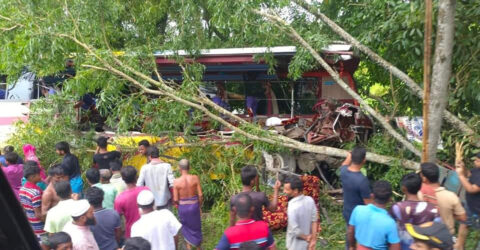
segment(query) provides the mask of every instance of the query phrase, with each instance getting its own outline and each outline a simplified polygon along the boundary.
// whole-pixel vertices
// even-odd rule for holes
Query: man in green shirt
[[[53,207],[47,212],[44,230],[51,234],[56,233],[62,231],[65,225],[72,220],[70,212],[75,206],[75,202],[72,198],[72,192],[69,181],[62,181],[55,183],[54,187],[58,197],[61,199],[58,204]]]
[[[95,168],[90,168],[92,169],[87,170],[86,175],[87,180],[91,187],[97,187],[103,190],[104,194],[104,199],[101,205],[105,208],[112,209],[114,208],[114,201],[117,195],[117,190],[114,185],[110,184],[111,172],[107,169],[103,169],[99,170]]]

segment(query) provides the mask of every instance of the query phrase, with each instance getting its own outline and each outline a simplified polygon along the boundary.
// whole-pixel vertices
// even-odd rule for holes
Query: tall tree
[[[438,5],[437,28],[437,32],[435,44],[434,63],[432,73],[432,77],[428,121],[429,125],[428,150],[428,157],[429,161],[436,161],[436,154],[441,132],[443,121],[442,117],[438,115],[444,111],[448,102],[448,89],[451,78],[453,50],[455,30],[455,10],[456,0],[440,0]]]

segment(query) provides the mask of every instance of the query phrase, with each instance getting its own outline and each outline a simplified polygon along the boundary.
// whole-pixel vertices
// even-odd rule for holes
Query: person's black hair
[[[388,202],[392,195],[392,189],[391,184],[387,181],[381,180],[375,182],[372,189],[374,195],[374,199],[376,203],[381,204],[386,204]]]
[[[5,155],[5,159],[7,163],[12,164],[17,164],[19,157],[19,155],[17,153],[13,152],[9,152]]]
[[[95,184],[99,182],[100,180],[100,174],[98,169],[94,168],[91,168],[87,170],[85,175],[87,179],[91,184]]]
[[[244,242],[240,244],[239,249],[240,250],[259,250],[262,248],[254,241],[246,241],[248,242]]]
[[[122,168],[122,162],[119,160],[115,160],[111,162],[110,161],[109,166],[111,171],[120,171]]]
[[[147,148],[150,147],[150,144],[148,140],[144,139],[145,140],[141,140],[138,144],[138,146],[143,146]]]
[[[251,185],[251,181],[255,179],[257,175],[258,175],[257,170],[254,166],[250,165],[247,165],[241,169],[241,179],[242,185],[246,186],[250,186]]]
[[[62,142],[58,142],[55,146],[56,150],[62,151],[67,154],[70,153],[70,147],[68,143],[64,141],[60,141]]]
[[[127,166],[121,169],[121,175],[123,180],[126,184],[130,184],[135,183],[136,179],[137,171],[133,166]]]
[[[103,136],[101,136],[97,138],[96,142],[98,147],[103,148],[101,149],[106,149],[108,144],[108,138]]]
[[[401,181],[401,186],[404,186],[409,194],[417,194],[420,189],[421,189],[422,181],[421,177],[416,173],[409,173],[405,175],[404,175]]]
[[[362,147],[356,147],[352,150],[351,155],[352,163],[357,164],[362,164],[365,159],[366,155],[366,149]]]
[[[147,156],[150,156],[152,158],[159,158],[159,152],[158,148],[154,146],[150,146],[149,148],[148,146],[147,152]]]
[[[49,236],[48,237],[48,246],[50,250],[56,250],[59,245],[64,244],[70,242],[72,242],[70,235],[64,232],[56,232],[58,233],[54,233]]]
[[[39,174],[40,172],[40,170],[36,162],[34,161],[26,161],[23,165],[23,176],[28,180],[29,177],[33,175]]]
[[[236,212],[238,216],[242,218],[246,218],[249,216],[251,209],[251,208],[253,205],[252,199],[249,195],[245,194],[238,194],[236,198],[234,204],[235,209],[236,207]]]
[[[4,147],[3,150],[3,154],[6,154],[10,152],[14,152],[14,147],[10,145],[8,145]]]
[[[104,191],[101,189],[97,187],[91,187],[87,189],[85,193],[85,197],[92,206],[97,207],[101,206],[104,198]]]
[[[433,183],[437,183],[439,180],[439,175],[440,175],[438,166],[434,163],[430,162],[425,162],[420,165],[422,175],[430,182]]]
[[[290,184],[290,188],[293,190],[297,189],[300,192],[304,191],[303,190],[303,183],[301,179],[297,176],[291,175],[292,176],[288,176],[285,180],[285,184],[288,183]]]
[[[57,194],[57,196],[63,199],[67,199],[70,198],[72,191],[69,181],[60,181],[54,184],[54,188]]]
[[[145,239],[141,237],[131,237],[125,241],[125,245],[123,249],[124,250],[151,250],[151,244]]]
[[[66,175],[66,174],[63,167],[62,168],[61,164],[58,164],[54,165],[48,169],[48,175],[54,177],[52,176],[61,175]]]

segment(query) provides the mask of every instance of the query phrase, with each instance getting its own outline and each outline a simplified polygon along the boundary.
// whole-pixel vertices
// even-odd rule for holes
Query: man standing
[[[64,169],[61,167],[62,166],[58,164],[53,166],[48,169],[48,174],[50,177],[50,182],[46,189],[45,190],[42,196],[42,200],[41,205],[42,216],[46,216],[47,213],[49,209],[55,206],[60,200],[56,193],[54,186],[57,182],[64,181],[69,181],[68,175],[65,174]]]
[[[373,186],[373,197],[374,199],[372,204],[357,206],[353,211],[350,218],[348,230],[349,249],[376,249],[380,250],[385,249],[396,250],[400,250],[400,240],[398,236],[397,227],[395,222],[388,214],[386,210],[386,205],[390,200],[392,193],[391,185],[386,181],[376,181]]]
[[[126,189],[126,185],[124,181],[122,179],[121,174],[122,164],[120,160],[116,160],[118,161],[111,162],[110,165],[110,169],[112,173],[112,177],[110,179],[110,183],[115,187],[117,191],[117,195],[121,193]]]
[[[340,177],[342,185],[343,197],[343,216],[346,223],[346,227],[347,229],[350,218],[350,216],[354,208],[359,205],[363,205],[371,203],[371,194],[369,180],[362,174],[361,170],[366,161],[366,148],[356,147],[352,151],[347,157],[340,168]],[[347,239],[345,248],[348,249],[348,239]]]
[[[172,170],[171,165],[162,161],[159,157],[159,152],[158,148],[152,146],[148,148],[148,158],[150,162],[142,167],[137,182],[137,186],[147,186],[153,193],[155,197],[155,205],[156,209],[161,209],[169,207],[169,202],[172,196],[171,193],[170,188],[174,189],[173,188],[174,176]]]
[[[150,241],[152,250],[175,250],[177,245],[178,236],[178,232],[182,226],[173,214],[167,209],[163,209],[155,211],[154,206],[155,202],[153,193],[148,190],[142,190],[137,197],[137,203],[141,211],[141,218],[133,224],[131,233],[132,237],[138,236]]]
[[[23,177],[23,165],[17,163],[19,157],[17,153],[13,152],[10,152],[5,155],[5,157],[7,165],[8,166],[2,167],[2,169],[12,190],[17,198],[18,200],[19,198],[19,191],[21,187],[21,181]]]
[[[456,171],[459,177],[461,183],[466,192],[466,204],[467,220],[466,224],[460,225],[459,229],[459,233],[457,249],[462,249],[468,234],[468,230],[467,226],[474,227],[478,229],[480,226],[480,152],[475,156],[474,165],[474,169],[471,170],[470,173],[464,171],[465,167],[463,162],[456,163]],[[478,246],[480,249],[480,241]]]
[[[125,166],[121,171],[122,178],[125,182],[127,186],[126,190],[117,196],[115,200],[114,207],[118,214],[125,216],[125,237],[130,239],[130,234],[133,223],[137,221],[140,217],[139,210],[136,202],[138,194],[143,190],[148,190],[148,187],[136,187],[136,178],[137,172],[135,168],[131,166]]]
[[[117,189],[111,184],[109,182],[110,176],[111,178],[110,170],[104,169],[99,170],[95,168],[87,169],[86,176],[89,183],[92,187],[97,187],[103,190],[104,194],[103,207],[110,209],[114,209],[114,202],[117,195]]]
[[[96,225],[89,226],[98,245],[101,250],[117,250],[118,246],[118,242],[120,242],[123,234],[121,227],[121,222],[120,217],[117,212],[111,209],[103,208],[102,203],[104,197],[104,193],[100,188],[96,187],[92,187],[86,190],[86,198],[94,210],[94,214],[96,222]]]
[[[31,225],[34,232],[39,239],[46,232],[42,229],[44,228],[44,218],[41,212],[41,202],[42,192],[40,188],[35,184],[41,181],[40,170],[35,161],[27,161],[24,165],[23,170],[24,176],[27,180],[24,186],[19,190],[20,201],[26,214],[27,218]]]
[[[277,180],[274,187],[274,192],[273,197],[270,202],[264,192],[257,192],[253,191],[253,187],[258,183],[258,175],[257,170],[254,166],[248,165],[243,167],[241,171],[242,191],[240,194],[235,195],[231,197],[230,202],[230,226],[234,226],[236,218],[235,210],[233,209],[237,196],[241,194],[248,194],[252,199],[253,205],[255,209],[252,218],[257,221],[263,220],[263,215],[262,208],[263,206],[268,210],[272,212],[276,211],[277,207],[278,197],[278,191],[281,185],[281,183]],[[257,191],[259,191],[258,186],[257,187]]]
[[[303,195],[303,183],[299,177],[295,176],[289,176],[284,183],[284,191],[290,199],[287,210],[288,220],[286,243],[287,250],[300,250],[305,249],[314,250],[316,245],[317,237],[317,208],[313,199],[309,196]]]
[[[423,190],[427,189],[431,189],[435,192],[433,196],[430,195],[428,201],[433,200],[437,205],[440,216],[443,222],[447,227],[452,235],[455,235],[455,219],[461,222],[465,222],[467,218],[466,212],[462,205],[460,200],[456,194],[440,186],[439,179],[439,168],[435,163],[427,162],[420,165],[421,170],[420,174],[423,182],[422,186],[426,186]],[[426,196],[423,192],[419,192],[419,198],[424,201]]]
[[[81,177],[81,170],[78,158],[74,155],[70,153],[70,147],[68,143],[64,141],[55,144],[56,149],[56,153],[61,156],[63,156],[63,160],[61,165],[64,169],[65,174],[69,176],[71,187],[73,193],[81,194],[83,187],[83,181]]]
[[[101,136],[97,139],[97,149],[96,153],[93,157],[93,166],[99,169],[110,169],[110,168],[109,164],[114,161],[122,159],[121,158],[121,153],[118,151],[107,151],[108,142],[108,138]]]
[[[83,200],[74,201],[75,205],[70,212],[71,216],[73,220],[65,225],[63,231],[69,234],[72,240],[73,250],[100,250],[91,231],[89,227],[96,224],[93,207],[91,207],[87,200]]]
[[[236,212],[238,219],[235,226],[232,226],[226,229],[215,249],[221,250],[238,249],[245,242],[253,242],[262,249],[266,249],[275,250],[276,248],[275,242],[267,223],[263,221],[254,221],[251,216],[254,210],[253,199],[247,194],[239,194],[236,199],[233,208]]]
[[[410,250],[410,246],[413,242],[413,239],[407,231],[404,224],[409,223],[414,225],[418,225],[435,220],[440,222],[441,220],[438,214],[438,210],[435,205],[424,201],[420,201],[417,195],[422,184],[421,177],[415,173],[408,173],[401,179],[401,190],[406,196],[404,201],[398,202],[391,207],[390,213],[397,222],[399,227],[399,236],[401,240],[401,249]]]
[[[187,243],[187,249],[191,249],[191,245],[195,247],[199,247],[202,241],[201,220],[201,207],[203,196],[199,178],[195,175],[189,175],[189,162],[186,158],[179,161],[179,167],[182,175],[174,181],[174,198],[173,198],[175,205],[178,205],[178,214],[182,227],[182,233]]]
[[[55,189],[56,193],[60,199],[57,205],[53,207],[47,212],[44,230],[51,234],[56,233],[62,231],[65,225],[72,220],[71,213],[78,204],[71,198],[72,194],[70,184],[68,181],[60,181],[55,184]]]

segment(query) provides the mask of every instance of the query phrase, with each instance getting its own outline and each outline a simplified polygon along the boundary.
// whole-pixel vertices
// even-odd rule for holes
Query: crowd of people
[[[97,140],[97,149],[92,161],[92,167],[85,171],[86,182],[84,186],[79,160],[71,151],[68,143],[60,142],[55,145],[57,154],[63,157],[62,163],[49,167],[47,175],[36,154],[35,146],[27,144],[23,146],[24,160],[17,154],[12,146],[5,147],[0,158],[0,163],[11,187],[24,209],[26,215],[43,249],[108,250],[125,249],[152,250],[176,249],[179,244],[178,235],[182,235],[186,248],[201,248],[203,238],[201,221],[203,196],[200,177],[190,174],[190,162],[185,158],[178,162],[179,177],[175,178],[171,164],[161,160],[159,150],[145,140],[140,142],[138,150],[146,159],[142,166],[122,166],[122,152],[107,150],[108,138],[100,136]],[[474,169],[465,174],[462,163],[458,163],[457,173],[466,193],[466,203],[462,204],[456,193],[447,190],[439,184],[440,170],[436,164],[427,162],[421,164],[419,173],[407,173],[401,180],[401,189],[404,194],[403,201],[391,204],[393,191],[390,182],[380,180],[371,185],[361,170],[365,163],[366,149],[358,147],[351,152],[339,169],[343,192],[343,214],[346,224],[346,238],[345,249],[463,249],[469,228],[475,228],[479,225],[480,204],[480,154],[476,156]],[[276,211],[279,189],[283,186],[283,191],[289,198],[287,210],[286,246],[288,250],[316,249],[319,231],[318,206],[312,198],[303,193],[304,184],[298,176],[290,175],[281,182],[277,180],[274,185],[272,199],[258,189],[259,177],[256,166],[246,166],[241,169],[242,191],[230,198],[230,225],[219,240],[216,249],[277,249],[276,244],[268,223],[263,219],[262,210]],[[460,223],[456,238],[456,221]],[[175,217],[174,210],[178,211]]]

